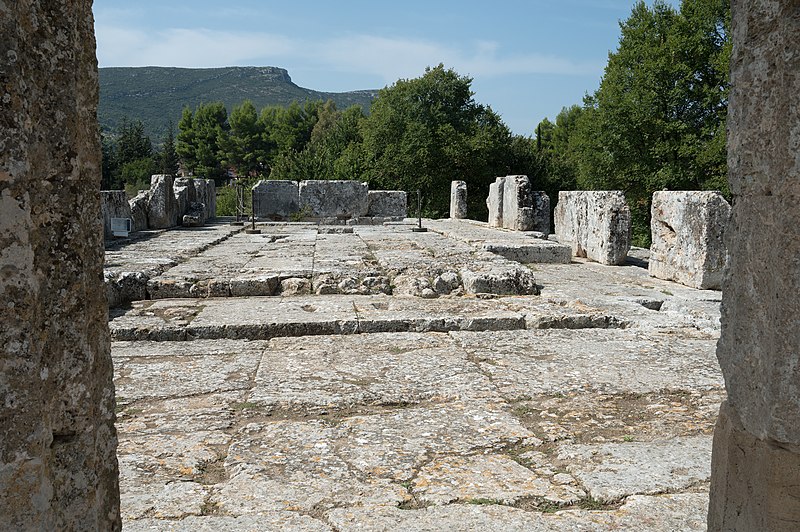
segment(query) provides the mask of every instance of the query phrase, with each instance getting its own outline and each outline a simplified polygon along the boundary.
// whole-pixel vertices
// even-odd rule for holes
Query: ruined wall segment
[[[489,192],[486,202],[489,211],[488,218],[488,225],[491,227],[503,227],[503,195],[506,177],[497,177],[494,183],[490,183]]]
[[[368,209],[367,216],[372,217],[397,218],[405,218],[407,215],[407,193],[404,191],[382,190],[370,190],[368,193]]]
[[[112,218],[131,218],[131,210],[125,190],[116,190],[112,191],[101,191],[101,210],[103,222],[104,238],[108,239],[112,238],[111,221]]]
[[[336,180],[306,180],[299,183],[300,211],[307,210],[316,217],[327,218],[353,218],[362,217],[367,215],[369,203],[368,198],[368,184],[356,181]]]
[[[729,116],[728,158],[730,186],[734,197],[731,220],[724,236],[729,254],[729,265],[723,281],[722,328],[717,354],[725,379],[728,401],[722,406],[714,440],[708,530],[796,530],[800,521],[800,298],[800,233],[797,222],[800,212],[800,23],[800,8],[796,1],[756,0],[732,2],[733,46]]]
[[[723,234],[730,215],[730,205],[719,192],[705,191],[663,191],[654,193],[651,209],[651,229],[652,241],[649,260],[649,272],[652,277],[674,281],[699,289],[720,289],[726,258]]]
[[[96,114],[98,87],[91,0],[0,2],[0,225],[0,469],[0,526],[5,530],[120,530],[112,372],[103,279],[103,232],[100,214],[100,147]]]
[[[558,241],[571,246],[573,250],[573,256],[586,258],[607,265],[619,265],[625,263],[631,243],[631,215],[622,191],[560,191],[554,214],[555,235]]]
[[[282,180],[259,180],[252,190],[255,213],[256,217],[277,221],[284,221],[289,220],[291,215],[298,212],[300,199],[299,192],[299,186],[296,181]]]

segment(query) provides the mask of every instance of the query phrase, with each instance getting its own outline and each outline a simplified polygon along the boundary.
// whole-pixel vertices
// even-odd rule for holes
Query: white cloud
[[[563,57],[535,53],[512,55],[504,55],[499,43],[491,41],[476,41],[470,51],[428,40],[379,36],[363,34],[323,40],[302,40],[278,34],[260,32],[236,33],[213,30],[183,28],[148,32],[125,27],[117,22],[112,25],[97,23],[98,55],[100,66],[153,66],[208,67],[240,65],[244,64],[280,66],[291,69],[292,65],[303,65],[307,70],[314,65],[323,70],[376,76],[388,83],[400,78],[409,78],[421,75],[426,67],[443,63],[461,73],[477,77],[495,77],[524,74],[584,75],[602,72],[602,65],[577,63]]]
[[[262,33],[233,33],[202,29],[173,29],[149,33],[141,30],[132,30],[116,26],[101,26],[96,26],[98,58],[100,66],[165,66],[188,67],[213,67],[234,65],[274,58],[278,59],[291,55],[298,45],[287,37]]]

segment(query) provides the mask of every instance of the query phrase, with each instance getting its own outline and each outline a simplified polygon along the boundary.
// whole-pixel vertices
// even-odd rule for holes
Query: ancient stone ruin
[[[214,181],[210,179],[194,178],[176,178],[166,175],[152,175],[150,189],[142,191],[129,201],[130,213],[133,231],[140,231],[150,229],[167,229],[178,226],[196,227],[204,225],[206,221],[216,217],[216,190]]]
[[[550,229],[550,203],[548,195],[541,191],[534,191],[528,177],[523,175],[497,177],[494,183],[490,184],[489,194],[486,201],[489,212],[489,226],[521,231],[534,231],[549,235]]]
[[[3,95],[0,164],[0,347],[0,526],[10,530],[103,530],[136,532],[154,530],[513,530],[794,531],[800,518],[800,402],[797,397],[799,338],[797,201],[800,165],[796,156],[800,107],[800,21],[791,2],[733,1],[734,48],[729,127],[732,216],[724,236],[730,256],[721,295],[656,277],[636,264],[617,269],[588,260],[531,262],[529,258],[573,249],[531,233],[463,219],[426,220],[427,232],[413,232],[411,220],[346,227],[332,222],[357,210],[326,204],[319,192],[308,191],[332,223],[259,222],[260,235],[220,222],[199,231],[156,231],[146,239],[108,241],[104,271],[125,293],[128,305],[107,312],[101,286],[100,150],[96,127],[97,83],[89,1],[0,6],[0,25],[10,52],[0,56]],[[567,193],[555,225],[591,259],[627,251],[622,193]],[[679,234],[678,219],[700,234],[706,219],[690,214],[658,216]],[[179,184],[174,201],[202,216],[186,184]],[[494,182],[495,217],[502,217],[506,180]],[[375,205],[390,210],[398,197],[379,195]],[[154,201],[154,220],[169,207]],[[653,201],[668,212],[667,194]]]
[[[407,194],[403,191],[369,190],[368,184],[357,181],[335,180],[311,180],[303,181],[261,180],[252,189],[255,216],[260,219],[276,221],[314,221],[325,224],[381,224],[387,221],[399,221],[407,216]]]
[[[99,193],[101,154],[96,117],[98,87],[91,1],[74,0],[59,2],[3,2],[0,6],[0,31],[3,51],[0,55],[0,229],[0,350],[0,527],[4,530],[120,530],[115,402],[106,303],[101,284],[103,259]]]
[[[724,237],[730,257],[722,288],[722,331],[717,354],[725,379],[727,398],[720,410],[714,441],[708,529],[712,531],[735,530],[797,531],[800,520],[800,370],[800,301],[797,297],[800,280],[800,236],[797,225],[800,185],[800,20],[797,2],[749,1],[734,0],[732,7],[733,21],[732,87],[728,119],[729,180],[733,196],[731,220]]]
[[[455,219],[463,219],[467,218],[467,212],[468,208],[467,201],[467,184],[463,181],[452,181],[451,185],[450,208],[450,218]]]
[[[730,205],[719,192],[686,191],[676,192],[661,191],[654,193],[651,210],[651,230],[652,240],[649,259],[649,271],[651,276],[674,281],[701,289],[720,289],[727,255],[722,237],[730,215]]]
[[[607,265],[619,265],[625,263],[631,244],[631,223],[630,210],[621,191],[560,191],[554,215],[555,234],[558,241],[571,246],[575,257],[582,257]]]

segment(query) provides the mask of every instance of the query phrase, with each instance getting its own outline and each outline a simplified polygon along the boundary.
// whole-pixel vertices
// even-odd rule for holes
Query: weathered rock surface
[[[674,281],[701,289],[720,289],[726,258],[726,251],[722,236],[730,215],[730,206],[719,192],[672,192],[654,192],[651,210],[651,227],[652,241],[648,267],[651,276]]]
[[[136,232],[148,229],[147,213],[148,195],[148,191],[139,191],[141,192],[129,201],[129,206],[131,214],[132,224],[132,231]]]
[[[165,175],[153,175],[151,178],[151,185],[148,195],[147,212],[148,228],[153,229],[162,229],[176,226],[179,214],[178,208],[178,204],[173,191],[173,177]]]
[[[450,207],[450,219],[462,219],[467,218],[467,212],[468,208],[467,199],[467,185],[465,181],[452,181],[451,184]]]
[[[571,246],[575,257],[583,257],[608,265],[619,265],[624,263],[630,249],[631,227],[630,210],[621,191],[560,191],[554,216],[556,238],[560,242]]]
[[[728,392],[728,406],[722,408],[714,444],[709,530],[796,530],[800,514],[800,499],[797,494],[800,456],[800,397],[797,384],[800,376],[800,303],[795,296],[800,283],[800,240],[796,223],[800,188],[800,92],[800,20],[793,2],[743,1],[732,1],[732,24],[731,91],[728,122],[728,161],[730,186],[733,197],[732,217],[724,236],[730,259],[723,282],[722,331],[717,353]]]
[[[101,212],[103,223],[104,237],[107,239],[112,237],[111,222],[111,218],[131,218],[131,208],[124,190],[117,191],[101,191],[100,195],[101,203]]]
[[[260,180],[252,189],[255,214],[258,218],[278,221],[283,220],[289,220],[292,215],[298,213],[300,209],[300,203],[299,186],[297,182],[284,180]]]
[[[488,220],[488,225],[491,227],[503,227],[503,205],[504,197],[505,177],[497,177],[494,183],[490,183],[489,192],[486,202],[489,211]]]
[[[311,217],[320,218],[333,217],[350,218],[367,216],[369,204],[368,193],[368,184],[356,181],[332,180],[307,180],[299,182],[300,211],[308,210]]]
[[[383,190],[370,190],[368,193],[368,209],[367,216],[374,217],[390,217],[405,218],[407,215],[407,193],[403,191]]]
[[[5,530],[120,530],[113,384],[102,273],[103,233],[99,190],[101,155],[96,116],[98,89],[92,9],[90,1],[75,0],[60,2],[3,2],[0,6],[1,53],[0,58],[0,250],[0,350],[0,526]]]
[[[530,181],[528,177],[523,175],[515,175],[511,176],[506,176],[503,182],[502,192],[503,196],[502,207],[502,227],[507,229],[521,231],[529,231],[534,230],[534,224],[533,193]]]

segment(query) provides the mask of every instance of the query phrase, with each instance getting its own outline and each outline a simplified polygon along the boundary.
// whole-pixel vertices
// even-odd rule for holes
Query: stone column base
[[[781,447],[777,443],[758,439],[745,430],[733,408],[726,401],[722,404],[715,430],[713,444],[712,473],[708,522],[708,531],[746,531],[795,532],[800,530],[800,454]]]

